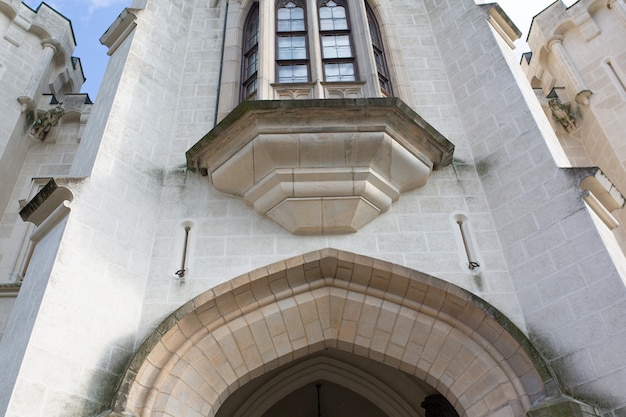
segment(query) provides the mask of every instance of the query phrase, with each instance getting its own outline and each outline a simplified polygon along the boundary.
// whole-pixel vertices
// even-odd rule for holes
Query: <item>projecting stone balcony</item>
[[[259,214],[267,217],[294,234],[333,234],[354,232],[390,208],[403,192],[415,189],[426,184],[431,171],[451,163],[454,146],[398,98],[371,98],[367,99],[249,101],[242,103],[186,153],[189,169],[207,175],[215,189],[241,198]]]

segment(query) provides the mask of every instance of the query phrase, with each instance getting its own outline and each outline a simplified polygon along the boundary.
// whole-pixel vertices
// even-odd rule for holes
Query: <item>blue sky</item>
[[[100,44],[99,39],[125,7],[130,7],[131,0],[47,0],[47,4],[72,21],[73,28],[78,45],[73,55],[80,57],[87,82],[83,85],[82,92],[88,93],[92,99],[95,99],[100,82],[105,69],[108,58],[106,54],[106,47]],[[499,0],[500,5],[524,33],[521,38],[526,39],[526,32],[533,16],[553,2],[555,0]],[[23,0],[26,4],[35,10],[40,4],[41,0]],[[576,0],[566,0],[566,4],[572,4]]]
[[[77,43],[77,47],[73,54],[81,59],[85,76],[87,80],[83,86],[82,91],[88,93],[94,100],[108,60],[107,49],[100,43],[99,39],[125,7],[130,7],[131,0],[48,0],[44,2],[59,12],[71,21]],[[41,0],[22,0],[25,4],[35,9],[41,4]]]

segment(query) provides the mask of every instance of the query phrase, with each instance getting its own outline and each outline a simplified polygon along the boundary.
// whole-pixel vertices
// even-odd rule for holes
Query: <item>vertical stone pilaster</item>
[[[43,79],[48,72],[54,57],[61,49],[61,47],[57,41],[51,39],[42,40],[43,52],[30,78],[22,96],[17,99],[22,105],[22,110],[33,109],[35,106],[36,96],[41,85]]]
[[[586,86],[586,85],[575,66],[562,44],[562,37],[557,36],[548,40],[547,44],[547,48],[555,57],[560,67],[564,72],[576,95],[576,102],[580,104],[589,105],[589,98],[592,93]]]

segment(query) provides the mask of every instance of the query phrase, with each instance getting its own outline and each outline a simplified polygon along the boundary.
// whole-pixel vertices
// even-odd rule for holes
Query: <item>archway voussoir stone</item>
[[[165,335],[157,344],[155,344],[149,357],[147,358],[148,362],[158,369],[163,368],[170,359],[173,353],[174,353],[188,340],[176,326]]]
[[[537,400],[542,399],[545,395],[544,389],[545,391],[544,383],[535,369],[531,369],[525,374],[520,377],[520,380],[524,387],[527,393],[530,404],[535,404]]]
[[[285,273],[276,273],[266,277],[269,284],[270,291],[278,298],[284,298],[284,294],[289,294],[293,291],[290,286]]]
[[[272,340],[277,353],[279,357],[289,354],[292,350],[292,344],[288,334],[285,329],[284,332],[273,334]],[[282,317],[279,318],[282,320]]]
[[[506,358],[509,365],[517,374],[523,376],[528,374],[534,370],[532,363],[527,360],[525,353],[521,348],[515,350],[515,353],[508,358]]]
[[[289,269],[285,271],[285,277],[290,288],[294,289],[303,286],[308,286],[310,281],[307,277],[306,273],[302,265]]]
[[[350,320],[342,320],[339,329],[339,334],[337,338],[341,341],[349,344],[353,344],[356,338],[356,334],[357,322]]]
[[[158,376],[162,369],[165,369],[165,366],[162,367],[158,367],[151,363],[147,361],[144,366],[140,370],[137,375],[135,380],[142,386],[146,387],[150,387],[155,380]],[[168,357],[168,362],[171,361],[171,357]]]
[[[443,305],[445,298],[446,293],[445,290],[431,286],[429,286],[422,302],[426,306],[431,308],[435,311],[439,312]]]
[[[379,305],[373,305],[367,302],[363,306],[360,319],[357,323],[357,328],[356,330],[357,338],[370,339],[373,335],[376,321],[378,317],[380,303]]]
[[[483,400],[477,401],[469,407],[465,409],[465,412],[460,417],[472,416],[476,416],[480,417],[485,416],[489,411],[489,409]],[[458,404],[458,400],[453,402],[449,400],[455,407],[455,409]]]
[[[383,363],[395,369],[399,369],[402,362],[402,354],[405,347],[397,345],[393,343],[389,343],[385,351],[385,355]]]
[[[217,298],[225,294],[227,294],[231,292],[233,288],[233,281],[231,280],[218,285],[214,287],[210,290],[213,294],[213,298]]]
[[[258,301],[253,294],[249,285],[245,285],[244,287],[240,287],[233,291],[235,302],[238,307],[240,311],[249,310],[258,306]]]
[[[240,309],[236,302],[234,295],[232,292],[218,296],[215,300],[216,305],[220,314],[227,322],[233,318],[240,316]]]
[[[411,332],[413,328],[413,325],[419,313],[415,311],[402,306],[400,306],[392,331],[392,342],[402,346],[406,346],[410,338]]]
[[[349,282],[352,276],[353,271],[352,266],[353,264],[350,262],[339,262],[338,264],[336,278],[341,281],[348,282]]]
[[[319,262],[321,274],[324,277],[328,277],[335,276],[336,274],[338,263],[338,259],[335,257],[327,257],[329,256],[321,258]]]
[[[308,347],[307,342],[306,335],[303,334],[300,338],[289,337],[289,339],[293,357],[293,360],[306,356],[308,353]]]
[[[254,280],[249,285],[252,292],[256,300],[263,306],[264,302],[270,301],[275,299],[275,294],[271,290],[269,285],[269,281],[267,276]]]
[[[305,302],[299,302],[298,306],[300,315],[302,319],[302,322],[306,325],[310,323],[319,323],[322,321],[318,310],[318,306],[317,299],[312,298]]]
[[[177,327],[184,336],[188,339],[192,338],[197,332],[204,328],[204,326],[195,312],[192,312],[179,321],[178,322],[175,327]],[[171,329],[166,333],[169,333],[173,330]]]
[[[160,327],[162,334],[146,345],[147,357],[138,361],[136,376],[129,370],[125,377],[129,379],[128,391],[118,393],[122,405],[115,408],[151,417],[158,415],[212,415],[230,395],[251,380],[284,365],[306,361],[309,355],[331,349],[355,355],[407,373],[427,382],[452,402],[461,415],[469,417],[495,416],[501,410],[519,411],[529,407],[528,397],[545,394],[545,387],[527,351],[529,344],[519,345],[520,333],[510,334],[510,322],[502,321],[496,310],[463,290],[431,276],[386,262],[335,250],[322,250],[260,268],[196,297]]]
[[[409,342],[405,348],[402,358],[403,363],[403,367],[407,369],[417,369],[417,364],[421,356],[422,351],[424,346],[411,342]],[[414,370],[408,373],[414,376]]]
[[[210,328],[221,325],[225,323],[225,319],[220,313],[213,298],[199,308],[196,312],[201,323],[210,330]]]
[[[348,288],[353,289],[367,287],[370,281],[371,277],[371,267],[362,265],[352,265],[349,275],[345,281],[346,281]]]
[[[361,300],[355,300],[350,294],[345,301],[341,319],[356,333],[356,322],[360,316],[363,304]]]
[[[487,342],[491,344],[495,344],[500,336],[505,330],[494,320],[488,319],[482,321],[480,325],[476,330]]]
[[[419,305],[423,304],[428,289],[428,285],[423,282],[414,280],[408,280],[408,287],[406,291],[405,303],[412,304],[414,303]]]
[[[282,310],[283,319],[290,339],[294,344],[296,340],[306,339],[306,333],[297,306],[294,306],[289,308]]]
[[[387,287],[387,291],[386,289],[387,294],[394,295],[402,299],[406,296],[406,292],[409,286],[409,281],[402,275],[392,274],[390,278]]]

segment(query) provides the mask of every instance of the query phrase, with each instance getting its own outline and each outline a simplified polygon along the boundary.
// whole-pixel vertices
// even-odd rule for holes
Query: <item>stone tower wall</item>
[[[42,241],[35,253],[56,253],[54,264],[44,281],[45,294],[39,294],[39,309],[7,409],[7,416],[16,417],[33,408],[33,415],[94,415],[106,409],[124,366],[139,344],[173,311],[193,297],[256,268],[299,255],[329,247],[387,261],[443,279],[482,298],[501,311],[529,336],[555,370],[565,391],[612,410],[624,405],[618,390],[626,368],[618,354],[610,355],[611,371],[597,368],[608,344],[625,340],[613,323],[621,317],[626,291],[583,205],[578,188],[579,172],[557,169],[514,82],[486,20],[485,9],[468,0],[382,0],[372,2],[393,35],[388,46],[403,57],[405,67],[396,69],[414,103],[414,109],[456,146],[453,164],[433,172],[426,186],[403,194],[390,210],[354,234],[327,236],[296,236],[256,214],[239,199],[216,191],[202,175],[186,170],[184,152],[213,127],[225,2],[151,0],[137,3],[119,17],[113,28],[129,28],[104,35],[112,54],[102,90],[69,173],[76,178],[63,182],[74,196],[61,241]],[[457,214],[466,216],[480,263],[478,270],[469,270],[456,219]],[[185,227],[189,227],[188,263],[184,281],[176,278],[184,248]],[[46,257],[34,257],[33,271],[47,271]],[[50,377],[51,368],[34,366],[41,362],[61,367],[66,371]],[[13,342],[3,339],[1,347]]]

